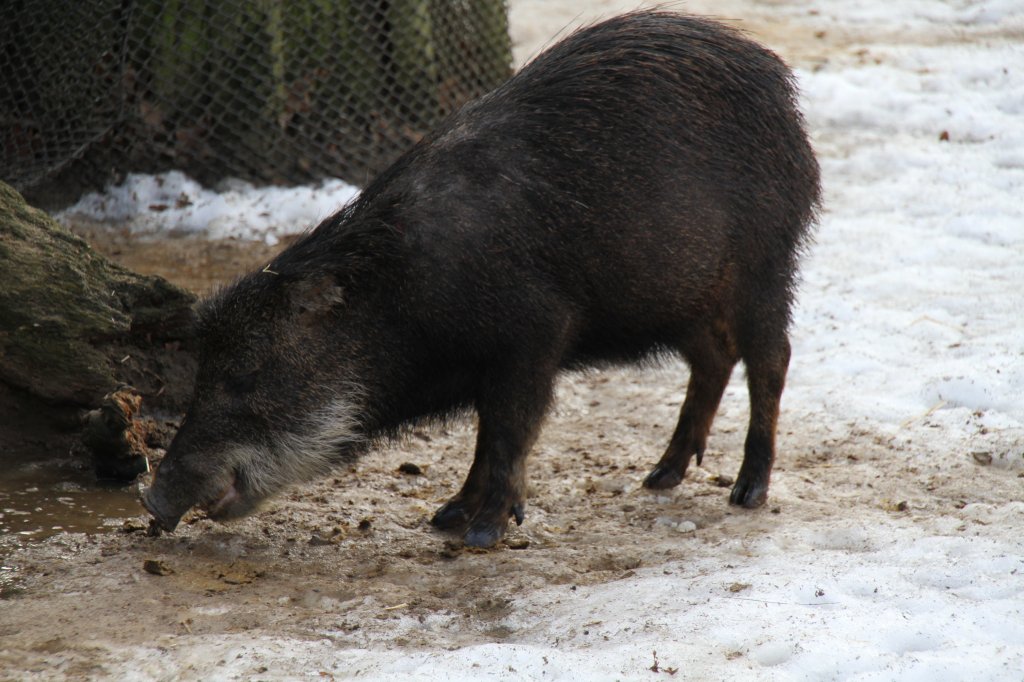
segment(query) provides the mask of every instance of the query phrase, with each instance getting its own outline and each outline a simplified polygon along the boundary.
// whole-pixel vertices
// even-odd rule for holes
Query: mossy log
[[[0,183],[0,385],[9,396],[19,394],[36,406],[78,410],[97,408],[105,396],[121,386],[131,385],[142,398],[146,410],[182,411],[190,393],[195,364],[190,345],[193,295],[158,277],[138,275],[107,260],[40,210],[28,206],[22,197],[6,184]]]

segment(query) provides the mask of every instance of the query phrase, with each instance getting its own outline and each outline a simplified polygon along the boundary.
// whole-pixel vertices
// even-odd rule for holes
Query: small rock
[[[745,590],[751,587],[751,585],[747,583],[741,583],[737,582],[732,584],[728,587],[728,591],[732,593],[737,593]]]
[[[656,524],[681,533],[691,533],[697,530],[697,526],[695,522],[688,520],[677,520],[667,516],[665,517],[660,517],[655,520]]]
[[[978,464],[986,466],[992,464],[993,458],[990,452],[973,452],[972,455],[973,458]]]
[[[398,471],[404,474],[416,476],[422,475],[422,471],[421,467],[413,463],[405,462],[398,467]]]
[[[175,572],[161,560],[153,559],[146,559],[143,563],[143,569],[144,571],[153,575],[162,576],[168,575]]]
[[[460,540],[446,540],[440,554],[442,558],[449,559],[453,559],[459,556],[465,549],[464,543]]]
[[[733,486],[735,480],[730,476],[723,474],[716,474],[708,478],[709,482],[717,486],[717,487],[726,488]]]
[[[364,532],[369,532],[372,527],[372,522],[369,518],[365,518],[360,521],[357,527],[359,531]]]
[[[128,533],[143,532],[147,531],[149,527],[148,524],[138,519],[127,519],[122,523],[121,532]]]
[[[321,535],[317,533],[313,533],[310,538],[308,542],[309,546],[321,546],[330,545],[336,543],[330,538],[326,538]]]
[[[697,525],[693,521],[685,520],[679,522],[674,528],[677,532],[682,533],[691,533],[697,531]]]
[[[505,541],[506,546],[510,549],[517,550],[525,549],[529,547],[530,543],[529,539],[524,537],[514,537],[512,538],[506,538]]]

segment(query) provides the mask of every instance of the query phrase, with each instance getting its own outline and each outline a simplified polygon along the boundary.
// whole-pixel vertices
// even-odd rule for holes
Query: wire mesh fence
[[[512,70],[505,0],[84,0],[6,0],[0,27],[0,178],[43,204],[62,203],[128,173],[180,169],[207,185],[229,176],[262,183],[300,183],[337,176],[359,186],[393,160],[443,116],[505,80]]]

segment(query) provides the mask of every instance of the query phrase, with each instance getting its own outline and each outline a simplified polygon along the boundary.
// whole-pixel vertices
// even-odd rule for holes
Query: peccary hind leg
[[[756,508],[766,501],[770,475],[775,456],[775,438],[781,395],[783,390],[790,357],[790,345],[785,332],[779,332],[774,338],[762,339],[750,349],[744,351],[751,411],[743,462],[730,497],[730,503],[748,508]]]
[[[701,462],[712,422],[736,361],[708,335],[701,345],[685,353],[691,369],[691,376],[677,426],[668,446],[660,460],[643,482],[648,489],[664,489],[674,487],[682,481],[692,456],[696,455],[698,466]]]

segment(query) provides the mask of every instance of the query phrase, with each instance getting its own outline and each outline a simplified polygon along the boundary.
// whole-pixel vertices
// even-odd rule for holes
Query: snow
[[[806,263],[794,328],[794,358],[784,399],[784,427],[827,421],[900,444],[908,466],[943,453],[987,455],[995,467],[1024,472],[1024,47],[1024,9],[1014,0],[825,3],[813,14],[801,0],[771,2],[773,16],[815,29],[851,27],[888,38],[831,54],[819,63],[796,63],[808,121],[823,165],[826,210]],[[621,580],[587,587],[553,586],[521,596],[505,623],[516,634],[507,640],[442,651],[336,648],[327,632],[323,641],[257,640],[235,635],[195,642],[187,657],[141,651],[124,676],[170,674],[185,663],[225,662],[210,679],[244,675],[254,660],[266,665],[266,678],[310,677],[320,669],[371,680],[553,679],[560,680],[672,679],[671,668],[684,679],[832,680],[1024,680],[1024,539],[1024,502],[1002,504],[968,504],[962,511],[973,523],[965,533],[962,519],[939,514],[918,525],[835,516],[817,524],[779,525],[771,534],[723,541],[683,562],[640,568]],[[132,177],[125,186],[87,197],[68,212],[129,222],[138,230],[177,230],[273,241],[282,234],[306,228],[348,200],[355,190],[333,180],[315,188],[204,190],[177,172],[156,178]],[[520,1],[512,4],[514,29],[537,45],[567,21],[585,19],[607,10],[610,3]],[[399,621],[398,631],[447,627],[442,615],[424,621]],[[696,524],[687,519],[665,518],[684,542]],[[756,3],[730,3],[730,16],[756,15]],[[539,18],[549,4],[555,27]],[[740,376],[728,391],[746,394]]]
[[[65,219],[85,219],[117,225],[124,224],[136,232],[202,234],[212,238],[262,239],[271,245],[277,244],[282,235],[302,232],[331,214],[358,194],[358,189],[338,179],[328,179],[316,186],[282,187],[256,187],[249,183],[237,180],[225,181],[217,191],[205,188],[178,170],[154,176],[130,174],[121,185],[111,187],[102,193],[89,193],[57,217]]]
[[[800,72],[809,123],[818,137],[828,210],[805,268],[805,282],[797,314],[795,359],[787,402],[802,399],[828,404],[831,411],[868,416],[896,434],[906,420],[927,412],[944,428],[957,430],[974,412],[1014,433],[1019,443],[1024,422],[1024,328],[1021,324],[1024,300],[1024,166],[1019,163],[1024,146],[1024,120],[1019,100],[1024,88],[1021,45],[968,46],[873,46],[861,63],[839,63],[818,72]],[[1021,447],[1001,452],[1004,463],[1020,465]],[[834,328],[845,331],[837,348]]]
[[[760,539],[737,539],[720,544],[713,553],[595,586],[553,586],[522,596],[503,623],[514,641],[482,643],[449,650],[339,649],[328,629],[318,641],[233,635],[197,639],[182,647],[135,651],[123,679],[154,679],[192,671],[204,679],[245,679],[258,664],[265,679],[296,679],[295,671],[366,680],[583,680],[590,681],[652,679],[655,662],[668,680],[675,669],[682,679],[915,681],[940,682],[1019,680],[1024,669],[1024,563],[1019,549],[986,538],[951,536],[960,520],[939,517],[928,534],[892,525],[880,527],[846,519],[821,528],[787,529]],[[426,619],[404,618],[392,625],[393,637],[442,633],[454,624],[443,613]],[[1000,511],[977,509],[978,518],[988,523],[1020,524],[1024,517],[1024,502]]]

